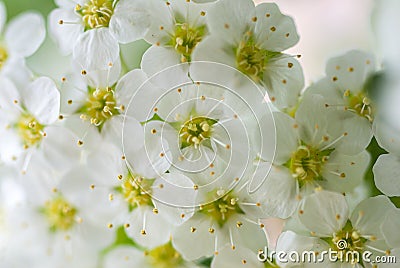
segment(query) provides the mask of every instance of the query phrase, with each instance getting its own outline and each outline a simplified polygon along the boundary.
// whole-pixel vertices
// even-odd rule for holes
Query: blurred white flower
[[[0,4],[0,34],[1,38],[0,45],[0,75],[5,76],[13,80],[13,82],[19,86],[25,86],[29,81],[32,75],[25,63],[25,58],[35,53],[44,41],[46,33],[45,24],[42,16],[34,12],[29,12],[23,13],[14,18],[6,25],[5,24],[7,17],[5,7],[3,1]]]
[[[61,50],[66,54],[73,52],[73,58],[82,65],[83,69],[87,70],[106,69],[109,64],[115,64],[119,58],[119,44],[125,44],[143,38],[147,31],[150,24],[148,13],[143,6],[144,1],[138,0],[133,1],[129,0],[92,0],[62,1],[57,1],[59,7],[51,12],[49,16],[49,30],[57,42]]]

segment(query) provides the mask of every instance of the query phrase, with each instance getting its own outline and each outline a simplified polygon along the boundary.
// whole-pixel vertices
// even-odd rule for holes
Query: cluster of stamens
[[[0,45],[0,68],[1,70],[8,58],[8,53],[6,49],[5,47],[4,49],[4,47]]]
[[[330,154],[332,150],[327,149],[327,150],[320,151],[320,150],[307,145],[300,145],[296,151],[292,155],[292,157],[289,162],[289,167],[291,171],[293,177],[297,179],[301,186],[307,183],[316,181],[321,179],[321,173],[323,165],[328,161]]]
[[[16,128],[19,135],[22,139],[25,149],[39,144],[39,143],[46,134],[45,134],[44,130],[44,126],[39,123],[32,115],[27,114],[23,113],[16,124]]]
[[[56,231],[60,230],[62,231],[66,231],[72,228],[77,221],[76,220],[77,209],[68,202],[61,196],[54,197],[54,199],[47,201],[42,209],[43,214],[45,215],[49,223],[51,231]]]
[[[363,117],[365,117],[371,122],[373,121],[374,117],[374,110],[370,99],[362,92],[361,92],[357,94],[353,94],[348,90],[346,90],[344,94],[344,98],[347,99],[348,105],[347,107],[346,105],[346,110],[350,110]]]
[[[364,246],[368,239],[361,236],[359,232],[352,227],[352,226],[349,220],[346,225],[342,230],[338,232],[333,236],[331,241],[329,241],[332,245],[334,250],[338,252],[338,256],[339,260],[344,261],[348,258],[347,253],[356,253],[354,252],[362,253],[364,249]],[[350,259],[352,260],[346,260],[356,262],[361,260]]]
[[[81,15],[86,29],[91,29],[103,27],[108,27],[109,23],[114,11],[114,0],[89,0],[82,6],[78,4],[75,9],[77,13]]]
[[[205,140],[209,139],[212,134],[212,125],[216,123],[216,120],[205,117],[196,117],[189,120],[182,125],[179,133],[181,148],[184,148],[188,146],[193,146],[196,148]]]
[[[151,250],[152,251],[145,252],[145,256],[147,257],[147,260],[151,267],[160,268],[176,267],[180,267],[183,262],[183,260],[180,254],[173,247],[171,242],[168,243],[164,245],[162,245]]]
[[[123,181],[121,187],[122,195],[131,208],[133,209],[137,207],[146,205],[153,206],[152,200],[149,194],[154,180],[145,179],[141,177],[137,177],[130,175]]]
[[[196,28],[189,27],[188,23],[178,23],[175,27],[175,32],[172,39],[172,44],[175,49],[181,56],[181,62],[191,62],[191,56],[192,52],[199,42],[201,42],[205,34],[205,26],[201,26]]]
[[[276,52],[272,52],[259,48],[255,42],[253,37],[253,33],[250,31],[245,34],[243,39],[236,50],[236,67],[242,72],[250,77],[253,81],[258,82],[263,79],[264,74],[268,60],[277,54]]]
[[[238,203],[239,199],[230,193],[226,194],[225,190],[218,190],[212,194],[217,195],[218,199],[206,205],[200,207],[200,212],[205,214],[212,218],[218,225],[222,227],[232,215],[238,214],[244,214]]]
[[[110,87],[104,89],[102,88],[93,90],[89,88],[89,92],[88,97],[84,106],[80,108],[79,112],[81,112],[81,120],[90,120],[90,123],[96,126],[101,128],[105,122],[113,116],[119,114],[125,108],[122,106],[118,106],[115,98],[113,89]]]

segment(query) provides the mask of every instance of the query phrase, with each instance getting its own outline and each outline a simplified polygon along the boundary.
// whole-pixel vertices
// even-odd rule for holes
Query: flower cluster
[[[382,84],[375,83],[381,72],[373,55],[363,51],[353,50],[328,60],[324,77],[306,88],[298,56],[284,52],[300,41],[294,20],[280,11],[275,3],[254,4],[252,0],[55,0],[58,7],[48,15],[48,35],[69,61],[61,77],[43,76],[32,71],[24,60],[37,51],[44,41],[46,33],[44,18],[30,11],[12,19],[6,26],[0,44],[0,261],[2,267],[73,267],[81,268],[142,267],[326,267],[379,267],[363,260],[349,261],[343,258],[347,252],[371,252],[376,256],[399,255],[400,237],[398,232],[400,212],[388,197],[400,196],[399,172],[400,136],[385,120],[377,92]],[[340,252],[337,262],[309,263],[284,262],[269,255],[262,263],[257,257],[268,244],[268,249],[322,252],[328,249]],[[122,46],[143,39],[150,45],[141,57],[141,68],[129,68],[122,54]],[[380,195],[359,192],[366,185],[365,174],[372,169]],[[377,161],[370,156],[370,147],[377,142],[390,153],[381,155]],[[0,33],[5,25],[5,6],[0,2]],[[277,223],[282,235],[272,232]]]

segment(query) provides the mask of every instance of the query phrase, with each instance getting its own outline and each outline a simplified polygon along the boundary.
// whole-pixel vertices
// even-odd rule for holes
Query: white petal
[[[144,54],[142,60],[141,67],[145,73],[151,76],[167,68],[181,63],[180,56],[173,48],[167,48],[159,46],[154,45],[148,49]],[[185,74],[187,73],[187,69],[182,67],[182,73]],[[184,65],[183,67],[188,65]],[[162,59],[162,61],[159,60]]]
[[[325,180],[321,181],[320,184],[323,188],[331,191],[344,192],[349,192],[361,183],[370,161],[370,154],[366,151],[354,156],[346,156],[335,151],[331,153],[328,162],[324,166],[322,171],[322,175]]]
[[[255,8],[254,3],[250,0],[237,1],[225,0],[220,0],[211,8],[207,16],[208,18],[209,28],[211,33],[232,44],[238,44],[242,39],[244,34],[248,29],[248,25],[253,22],[250,20],[254,17],[255,13]]]
[[[391,210],[395,210],[395,207],[388,197],[382,195],[373,197],[366,199],[357,205],[352,214],[350,219],[354,228],[355,228],[363,235],[373,235],[378,239],[382,239],[381,226],[385,218]]]
[[[261,45],[262,48],[271,51],[276,51],[280,52],[295,45],[299,41],[299,37],[296,31],[296,27],[294,22],[292,18],[288,16],[283,15],[280,11],[278,7],[275,3],[263,3],[256,6],[256,12],[257,20],[255,28],[255,36],[257,36],[257,40]],[[274,31],[271,30],[271,27],[274,27]]]
[[[306,197],[300,207],[299,220],[311,231],[322,237],[328,237],[335,233],[343,228],[347,221],[349,216],[349,210],[345,199],[343,195],[337,193],[325,191],[320,191]]]
[[[138,1],[122,0],[117,3],[114,12],[111,18],[109,27],[111,32],[118,41],[123,44],[135,41],[144,37],[150,25],[150,17],[147,11],[139,6]]]
[[[174,230],[172,237],[172,242],[174,246],[182,255],[184,259],[189,260],[195,260],[201,257],[206,256],[211,256],[214,252],[214,246],[215,234],[210,234],[208,230],[211,227],[209,222],[205,220],[201,215],[196,215],[190,219]],[[192,227],[197,229],[192,233]]]
[[[398,209],[392,209],[388,211],[387,210],[387,214],[381,227],[382,232],[385,239],[392,249],[393,248],[400,248],[400,235],[398,231],[398,225],[400,218],[400,210]],[[381,208],[378,209],[381,210]],[[382,219],[379,220],[382,221]]]
[[[392,154],[384,154],[379,157],[375,164],[373,168],[375,184],[377,188],[385,194],[389,196],[400,196],[400,185],[399,180],[400,176],[400,172],[399,168],[400,164],[400,158]]]
[[[42,16],[37,13],[28,12],[20,15],[12,20],[8,25],[5,34],[5,38],[8,46],[11,51],[15,52],[20,55],[26,57],[32,55],[40,46],[43,43],[46,33],[45,25]]]
[[[296,104],[299,95],[304,85],[304,78],[303,71],[298,61],[292,57],[284,54],[271,58],[266,65],[264,74],[263,81],[267,89],[269,97],[278,108],[283,108],[290,107]]]
[[[144,257],[143,252],[136,249],[132,246],[120,246],[105,255],[104,260],[104,268],[116,268],[114,267],[122,268],[145,267],[146,263],[144,261]]]
[[[117,82],[121,72],[121,63],[119,59],[117,59],[117,60],[112,66],[108,66],[108,68],[107,69],[99,70],[88,71],[84,78],[89,83],[87,84],[91,86],[94,88],[105,88],[109,86],[111,87],[112,86]]]
[[[143,208],[138,207],[131,212],[130,224],[130,228],[126,229],[127,234],[135,240],[138,243],[143,246],[150,248],[150,249],[164,244],[169,241],[172,229],[170,225],[159,215],[153,213],[149,207]],[[141,231],[145,230],[146,234],[142,236]],[[145,222],[145,226],[143,226],[144,220]]]
[[[374,133],[377,141],[381,147],[382,147],[389,152],[395,153],[396,154],[400,154],[400,135],[398,131],[395,127],[390,125],[389,123],[385,121],[385,118],[383,118],[379,117],[375,119],[373,126]]]
[[[343,113],[337,112],[338,118],[330,120],[329,128],[336,127],[343,130],[342,133],[346,132],[347,134],[342,140],[342,141],[335,146],[336,150],[349,155],[353,155],[358,153],[365,149],[369,144],[371,140],[373,135],[372,131],[371,124],[367,119],[351,112],[344,111]]]
[[[50,79],[46,77],[40,77],[28,85],[28,87],[24,90],[23,95],[24,104],[29,112],[42,124],[48,125],[56,121],[59,115],[60,107],[60,94],[54,82]]]
[[[194,183],[190,179],[190,178],[182,174],[176,173],[169,173],[161,175],[163,176],[157,179],[154,183],[155,189],[153,189],[152,194],[154,199],[168,206],[177,208],[178,207],[193,208],[195,204],[196,192],[193,187]],[[157,187],[159,185],[163,185],[163,188]]]
[[[264,264],[257,259],[257,252],[254,252],[247,248],[242,246],[237,246],[234,251],[228,246],[223,249],[219,251],[218,255],[215,256],[211,264],[211,268],[231,267],[232,268],[243,268],[245,265],[242,263],[245,261],[246,266],[254,268],[263,268]]]
[[[296,120],[300,128],[300,136],[303,141],[308,144],[313,144],[317,145],[323,140],[322,136],[326,134],[326,130],[328,125],[327,110],[325,106],[325,102],[324,98],[320,95],[309,95],[304,97],[296,113]]]
[[[257,193],[256,191],[256,195],[260,195],[260,200],[262,200],[262,208],[268,216],[283,218],[288,218],[293,214],[297,207],[298,203],[297,199],[298,187],[296,180],[292,177],[290,173],[286,168],[282,167],[273,167],[271,171],[267,176],[266,180]],[[264,165],[259,167],[255,176],[265,176],[266,172],[265,169],[269,167],[269,165]]]
[[[158,99],[161,97],[165,90],[152,83],[152,79],[148,78],[146,74],[142,70],[136,69],[128,73],[121,79],[117,85],[116,91],[117,97],[121,100],[122,104],[126,106],[126,114],[131,117],[135,118],[142,122],[146,121],[152,118],[155,112],[154,110],[156,107]]]
[[[293,152],[297,151],[299,137],[298,131],[296,127],[296,123],[294,119],[287,115],[279,112],[273,113],[274,121],[276,129],[276,142],[277,140],[275,155],[274,163],[279,164],[283,164],[287,162],[291,157]]]
[[[16,87],[12,82],[12,81],[5,77],[1,77],[0,80],[0,88],[2,89],[1,93],[0,104],[0,109],[4,112],[0,114],[0,118],[4,119],[9,122],[10,121],[15,120],[16,118],[20,113],[19,109],[18,111],[18,107],[14,102],[15,100],[19,102],[20,102],[20,95]]]
[[[72,53],[73,47],[76,42],[80,36],[84,31],[84,27],[79,21],[78,15],[74,13],[73,8],[75,7],[69,7],[69,9],[56,9],[52,11],[49,15],[48,19],[49,31],[54,40],[61,51],[62,54],[66,55]],[[65,23],[61,24],[59,23],[60,19],[66,22],[72,22],[75,24],[69,24]]]
[[[80,36],[75,45],[73,49],[73,56],[76,61],[80,63],[85,70],[107,69],[110,63],[113,64],[116,62],[119,56],[119,45],[116,39],[113,37],[108,28],[103,27],[103,28],[89,30],[82,34]]]
[[[133,155],[144,146],[144,130],[143,128],[138,121],[133,118],[125,118],[124,124],[123,135],[123,144],[124,154],[127,156],[128,162],[129,160],[132,154]]]
[[[326,69],[326,73],[330,78],[336,77],[337,79],[334,83],[338,84],[339,87],[345,90],[349,90],[355,93],[360,92],[363,88],[365,81],[366,83],[367,78],[375,68],[375,64],[373,56],[364,52],[356,50],[351,50],[343,55],[330,59],[327,64]]]
[[[280,218],[267,218],[265,219],[261,219],[260,222],[265,225],[264,229],[267,237],[268,244],[268,248],[275,251],[278,239],[282,232],[286,221]]]
[[[194,50],[192,55],[194,61],[208,61],[221,63],[226,64],[233,67],[236,67],[236,61],[235,50],[231,49],[226,49],[231,46],[225,39],[223,39],[218,36],[211,35],[206,37],[203,41],[198,44]],[[207,73],[207,75],[214,75],[217,77],[214,79],[222,79],[218,77],[219,73]],[[237,43],[234,45],[237,46]]]
[[[7,13],[6,8],[3,2],[0,2],[0,33],[4,32],[3,31],[4,26],[7,18]]]

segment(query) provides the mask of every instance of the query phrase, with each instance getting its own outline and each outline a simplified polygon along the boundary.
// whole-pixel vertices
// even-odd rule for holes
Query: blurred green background
[[[9,19],[17,14],[29,9],[30,10],[36,10],[43,14],[45,17],[55,6],[53,0],[5,0],[1,2],[5,3],[7,9],[8,17]]]

